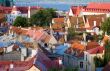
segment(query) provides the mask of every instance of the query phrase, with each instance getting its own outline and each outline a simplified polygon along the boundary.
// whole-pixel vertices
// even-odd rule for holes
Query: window
[[[86,62],[87,60],[87,54],[86,56]]]
[[[80,68],[83,68],[83,62],[80,62]]]
[[[11,18],[10,21],[11,23]]]

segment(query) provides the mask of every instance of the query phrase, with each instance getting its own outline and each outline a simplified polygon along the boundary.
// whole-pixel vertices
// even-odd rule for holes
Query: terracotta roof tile
[[[5,50],[2,48],[0,48],[0,52],[3,52]]]
[[[109,13],[110,11],[110,2],[100,3],[91,2],[91,4],[90,2],[87,6],[87,8],[83,9],[83,11],[90,12],[103,13]]]
[[[86,47],[86,51],[87,50],[98,47],[99,46],[100,46],[97,42],[93,41],[92,42],[88,42]]]
[[[109,41],[109,36],[105,35],[102,41],[105,43],[108,39]]]
[[[8,69],[9,71],[10,64],[14,64],[14,66],[13,70],[16,71],[24,71],[29,69],[31,69],[29,68],[33,66],[34,58],[35,57],[32,58],[28,61],[0,61],[0,71],[2,69],[6,71]]]
[[[57,24],[53,24],[52,27],[54,29],[60,29],[65,25],[61,24],[55,23]]]
[[[74,49],[83,50],[85,49],[85,46],[81,44],[79,43],[81,42],[75,42],[70,46]]]
[[[53,18],[54,24],[58,23],[59,24],[64,24],[64,18]]]
[[[85,6],[72,6],[71,9],[74,15],[77,16],[79,15],[81,11],[84,7]]]
[[[86,51],[89,52],[87,53],[94,54],[103,53],[104,49],[104,47],[100,46],[97,47]]]
[[[45,32],[40,30],[36,31],[35,30],[34,34],[32,34],[34,39],[36,40],[40,40],[42,36],[43,36]]]
[[[85,23],[84,22],[83,17],[77,17],[69,16],[69,20],[71,24],[71,26],[73,26],[77,24],[77,22],[79,27],[83,27],[85,25],[81,25]],[[78,23],[77,21],[78,19]]]
[[[0,20],[4,19],[5,18],[5,14],[4,13],[0,13]]]
[[[46,43],[48,43],[51,38],[51,37],[52,36],[48,35],[42,40]]]
[[[90,2],[87,7],[87,8],[91,8],[100,9],[110,9],[110,2],[101,3],[91,2]]]
[[[94,21],[96,21],[96,26],[101,26],[102,22],[106,19],[106,15],[104,14],[100,15],[89,15],[85,16],[88,21],[86,23],[90,24],[89,25],[89,28],[94,27]]]

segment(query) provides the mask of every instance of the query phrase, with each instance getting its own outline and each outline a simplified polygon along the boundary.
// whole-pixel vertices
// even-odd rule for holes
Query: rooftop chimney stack
[[[96,21],[94,21],[94,27],[96,27]]]

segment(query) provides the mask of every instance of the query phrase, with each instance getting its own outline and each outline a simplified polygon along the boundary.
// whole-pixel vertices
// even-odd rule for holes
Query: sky
[[[106,2],[110,2],[110,0],[12,0],[15,1],[33,1],[46,2],[76,2],[74,1],[79,2],[83,2],[81,1],[86,2],[93,1]]]
[[[15,3],[13,3],[17,6],[37,6],[35,5],[40,6],[46,8],[55,8],[61,10],[67,10],[71,7],[69,6],[78,5],[87,5],[87,3],[92,2],[110,2],[110,0],[14,0]]]

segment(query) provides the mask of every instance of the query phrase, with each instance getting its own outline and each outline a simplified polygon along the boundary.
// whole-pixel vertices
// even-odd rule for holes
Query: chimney
[[[30,5],[28,8],[28,18],[30,18]]]
[[[14,5],[12,11],[17,11],[16,5],[15,7]]]
[[[28,27],[29,30],[31,30],[31,27]]]
[[[96,21],[93,21],[94,25],[95,28],[96,26]]]
[[[12,70],[14,68],[13,61],[10,65],[10,69]]]

